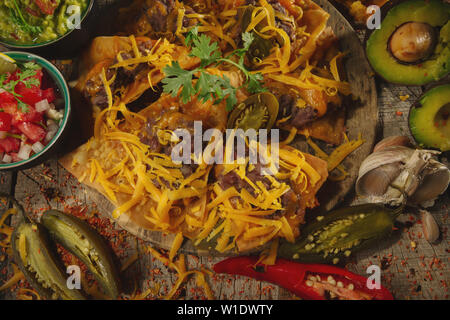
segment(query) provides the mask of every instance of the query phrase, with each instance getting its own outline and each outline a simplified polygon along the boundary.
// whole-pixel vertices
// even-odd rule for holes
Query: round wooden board
[[[348,81],[350,82],[353,95],[360,100],[353,105],[347,105],[347,115],[346,124],[348,137],[355,138],[361,133],[365,143],[358,149],[345,159],[344,164],[350,174],[345,180],[338,182],[327,181],[318,194],[321,212],[330,210],[343,201],[344,197],[351,192],[357,177],[360,164],[371,152],[376,136],[378,113],[376,88],[374,79],[371,75],[372,71],[365,57],[364,50],[352,26],[336,8],[326,0],[314,0],[330,14],[328,25],[332,28],[339,39],[341,50],[348,53],[346,57],[345,66]],[[119,225],[130,233],[163,249],[170,249],[174,236],[173,234],[165,234],[161,232],[147,230],[133,223],[127,214],[122,214],[117,221]],[[101,210],[111,213],[114,209],[111,203],[97,191],[92,190],[91,196]],[[211,255],[218,256],[223,254],[195,248],[191,241],[185,241],[181,249],[185,253],[200,255]],[[311,152],[301,136],[295,143],[296,147],[305,152]]]

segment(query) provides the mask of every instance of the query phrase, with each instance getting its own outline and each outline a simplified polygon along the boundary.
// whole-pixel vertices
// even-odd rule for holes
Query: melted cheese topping
[[[285,209],[280,198],[291,189],[291,185],[298,185],[298,192],[306,193],[320,181],[321,176],[305,159],[304,155],[298,150],[282,147],[292,141],[297,132],[293,129],[286,140],[281,143],[279,169],[273,176],[266,176],[264,181],[252,181],[247,174],[256,168],[252,165],[235,163],[223,165],[223,174],[234,172],[251,187],[238,190],[234,186],[223,190],[218,183],[207,184],[211,167],[203,163],[188,177],[183,176],[180,165],[174,163],[166,155],[152,152],[139,138],[140,131],[147,119],[140,114],[131,112],[117,99],[111,89],[115,76],[108,80],[104,68],[100,76],[108,98],[108,108],[100,112],[96,118],[93,138],[85,146],[85,151],[96,150],[89,160],[89,172],[86,176],[91,182],[100,184],[105,194],[116,206],[114,217],[137,210],[145,210],[145,218],[151,225],[151,229],[176,233],[177,237],[169,256],[172,262],[183,240],[183,236],[187,236],[197,242],[216,240],[215,249],[221,252],[235,249],[238,240],[257,241],[262,244],[278,236],[294,242],[294,231],[284,215]],[[247,30],[276,43],[266,58],[254,62],[257,67],[255,71],[263,74],[265,79],[295,89],[314,89],[325,93],[330,96],[340,93],[345,95],[350,94],[350,85],[340,79],[337,60],[344,55],[338,52],[328,63],[320,67],[312,60],[318,45],[319,39],[325,30],[328,17],[326,13],[319,15],[314,26],[307,26],[308,7],[302,8],[302,3],[298,0],[287,9],[295,12],[294,19],[298,26],[296,31],[297,37],[305,37],[305,43],[299,50],[284,29],[277,26],[277,19],[284,18],[265,0],[260,0],[251,13]],[[224,10],[218,15],[212,13],[187,13],[183,6],[177,2],[176,35],[182,42],[188,29],[183,26],[183,19],[197,19],[199,32],[209,33],[224,48],[236,49],[237,45],[232,36],[232,29],[238,22],[239,5],[227,2]],[[140,51],[134,36],[130,36],[131,49],[134,56],[124,61],[120,52],[117,56],[117,62],[109,69],[114,71],[118,68],[134,69],[138,64],[145,64],[150,67],[147,76],[149,84],[153,88],[152,77],[173,61],[175,45],[164,39],[159,39],[145,54]],[[328,158],[330,166],[334,166],[355,144],[344,147]],[[166,145],[172,141],[172,132],[160,129],[157,136],[160,143]],[[180,271],[179,286],[188,274]],[[273,261],[273,248],[269,261]]]
[[[301,1],[280,1],[281,5],[294,16],[284,16],[278,12],[265,0],[259,0],[250,15],[250,20],[245,32],[253,32],[265,39],[272,39],[276,44],[271,50],[270,55],[261,60],[253,61],[257,67],[254,72],[258,72],[264,75],[266,79],[296,88],[303,89],[313,89],[321,91],[330,96],[334,96],[339,92],[345,96],[351,93],[349,83],[340,79],[336,62],[344,54],[338,53],[325,67],[319,67],[311,63],[314,54],[318,48],[321,36],[325,31],[329,14],[324,11],[315,10],[313,16],[315,21],[313,25],[309,25],[309,21],[306,16],[310,8]],[[209,33],[214,37],[236,49],[236,43],[227,32],[232,30],[231,26],[241,23],[238,19],[239,10],[246,7],[238,3],[225,1],[225,10],[218,15],[218,20],[214,13],[206,14],[186,14],[185,17],[197,19],[199,31]],[[284,29],[277,27],[276,18],[290,22],[295,21],[297,26],[295,31],[297,38],[305,37],[306,41],[304,45],[298,50]],[[176,29],[184,33],[189,29],[179,27]],[[324,114],[327,110],[321,110],[320,115]]]

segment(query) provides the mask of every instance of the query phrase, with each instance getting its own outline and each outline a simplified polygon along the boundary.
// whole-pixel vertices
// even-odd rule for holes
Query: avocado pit
[[[393,34],[392,34],[388,44],[389,50],[393,56],[400,62],[410,64],[420,63],[422,61],[427,59],[434,51],[437,41],[437,37],[435,29],[427,23],[417,22],[406,22],[396,29]]]

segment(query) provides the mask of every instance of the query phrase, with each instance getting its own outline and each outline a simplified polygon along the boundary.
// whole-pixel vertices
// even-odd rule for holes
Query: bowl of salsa
[[[0,43],[10,48],[19,49],[34,49],[48,46],[81,30],[84,21],[89,14],[94,4],[94,0],[4,0],[0,2]]]
[[[71,111],[71,105],[68,85],[59,70],[47,60],[34,54],[23,52],[6,52],[0,54],[0,170],[12,170],[28,168],[43,162],[51,156],[51,152],[59,143],[68,124]]]

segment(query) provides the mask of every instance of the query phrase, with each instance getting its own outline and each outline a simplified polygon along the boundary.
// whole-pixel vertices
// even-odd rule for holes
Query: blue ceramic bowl
[[[71,113],[71,105],[69,89],[67,84],[63,76],[57,68],[51,63],[42,57],[26,52],[9,51],[11,52],[3,52],[18,62],[27,62],[32,61],[36,63],[46,70],[46,71],[58,89],[60,97],[63,101],[64,105],[64,116],[60,123],[60,126],[57,132],[53,138],[45,147],[42,151],[33,155],[28,159],[7,164],[3,163],[0,163],[0,170],[14,170],[25,169],[40,164],[49,158],[52,154],[52,153],[61,142],[63,134],[67,129]]]

